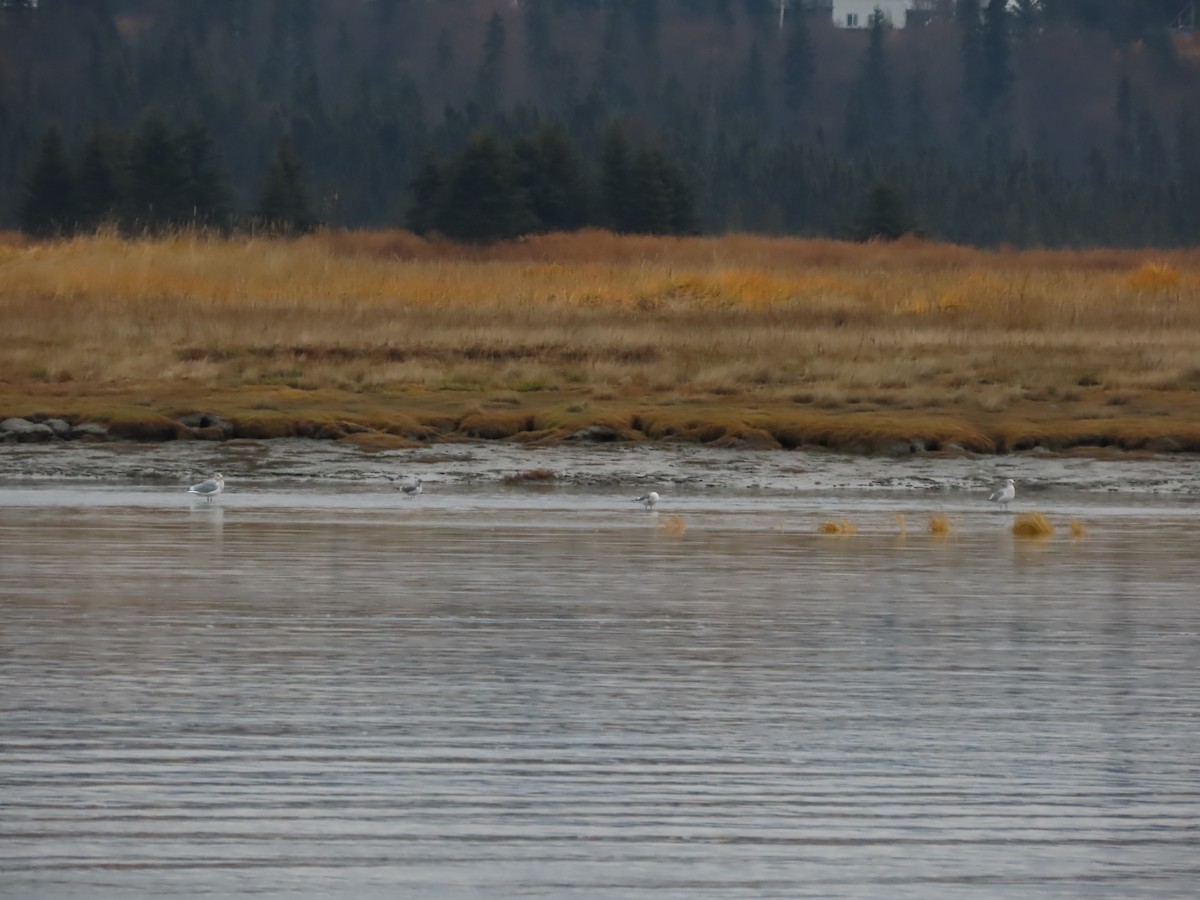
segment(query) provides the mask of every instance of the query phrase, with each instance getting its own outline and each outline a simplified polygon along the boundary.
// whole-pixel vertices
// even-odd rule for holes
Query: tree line
[[[191,223],[209,227],[407,226],[471,241],[594,224],[629,232],[709,233],[733,230],[848,237],[906,229],[963,242],[1059,245],[1195,243],[1200,234],[1200,44],[1171,30],[1176,0],[957,0],[920,28],[892,29],[880,18],[861,31],[837,30],[812,3],[759,0],[475,0],[441,4],[399,0],[43,0],[0,8],[0,223],[40,232],[90,227],[107,220],[134,232]]]
[[[236,226],[293,234],[311,230],[318,222],[309,209],[300,163],[290,138],[282,140],[262,183],[258,204],[250,216],[237,216],[232,210],[228,176],[207,126],[196,122],[173,132],[158,116],[148,117],[133,135],[112,131],[93,131],[75,155],[67,152],[61,130],[52,126],[45,132],[37,159],[26,178],[17,216],[23,232],[42,237],[67,236],[112,225],[126,233],[155,234],[182,228],[226,230]]]

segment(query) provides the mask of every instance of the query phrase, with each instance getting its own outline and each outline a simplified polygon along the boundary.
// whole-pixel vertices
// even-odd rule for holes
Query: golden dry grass
[[[1024,513],[1018,516],[1012,525],[1012,532],[1014,536],[1026,538],[1035,538],[1048,537],[1054,533],[1054,526],[1044,514],[1036,512],[1032,513]]]
[[[1070,525],[1071,533],[1074,538],[1081,538],[1087,535],[1088,530],[1082,521],[1078,519],[1072,519]]]
[[[747,448],[822,446],[871,452],[907,445],[982,451],[1105,445],[1136,449],[1200,449],[1200,250],[1145,253],[1133,251],[989,252],[910,240],[884,245],[751,237],[693,238],[620,237],[601,232],[543,236],[482,249],[426,241],[404,232],[334,233],[291,241],[187,235],[129,242],[107,234],[61,242],[0,241],[0,415],[51,413],[134,422],[154,431],[184,411],[202,409],[231,417],[245,436],[339,432],[337,421],[352,421],[415,441],[441,434],[551,442],[600,423],[617,439],[694,441]]]
[[[931,535],[938,537],[944,537],[949,535],[952,530],[952,523],[950,517],[941,513],[936,513],[931,515],[928,528]]]
[[[846,536],[857,534],[858,530],[857,526],[845,518],[838,520],[827,520],[820,523],[817,529],[819,533]]]
[[[672,535],[682,535],[686,529],[686,523],[680,514],[672,514],[657,520],[656,527],[660,530]]]

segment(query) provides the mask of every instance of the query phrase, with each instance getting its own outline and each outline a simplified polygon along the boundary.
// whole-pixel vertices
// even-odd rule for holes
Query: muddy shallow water
[[[220,469],[232,482],[351,482],[387,484],[389,477],[420,477],[428,483],[463,484],[495,482],[534,469],[549,469],[559,482],[573,485],[686,487],[784,491],[896,489],[926,491],[983,490],[996,481],[1013,476],[1022,486],[1022,494],[1062,487],[1087,491],[1150,493],[1173,496],[1200,496],[1200,457],[1185,454],[1150,456],[1115,453],[1106,456],[1036,455],[883,458],[791,451],[744,451],[684,445],[582,445],[535,449],[507,443],[452,443],[414,450],[365,452],[347,443],[293,439],[265,441],[0,445],[0,481],[83,479],[104,483],[187,484]]]
[[[373,455],[308,441],[261,444],[0,448],[0,897],[147,897],[940,898],[1191,897],[1200,878],[1200,565],[1197,461],[1000,458],[896,461],[679,448],[565,448],[551,451],[482,444]],[[1044,541],[1013,538],[1011,516],[982,499],[997,477],[1018,478],[1017,511],[1040,509],[1058,529]],[[211,504],[183,495],[182,486],[219,467],[230,490]],[[503,477],[538,467],[557,473],[554,484],[507,484]],[[385,477],[421,475],[429,490],[410,500]],[[629,498],[652,485],[664,495],[658,512],[645,512]],[[854,522],[856,535],[817,534],[830,517]],[[949,536],[928,533],[932,512],[950,519]]]

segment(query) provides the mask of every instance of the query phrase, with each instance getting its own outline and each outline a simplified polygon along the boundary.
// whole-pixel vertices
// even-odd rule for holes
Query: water
[[[0,487],[0,896],[18,898],[195,897],[926,898],[1193,897],[1200,880],[1200,621],[1196,502],[1059,490],[1037,499],[1059,530],[1043,542],[1013,538],[1008,517],[967,494],[930,500],[907,491],[796,495],[675,490],[656,516],[607,489],[445,485],[411,501],[369,486],[240,485],[210,506],[165,488],[48,485]],[[817,535],[816,525],[836,513],[859,525],[855,536]],[[949,538],[932,537],[925,526],[936,508],[955,523]],[[1086,537],[1071,537],[1071,518],[1087,523]]]

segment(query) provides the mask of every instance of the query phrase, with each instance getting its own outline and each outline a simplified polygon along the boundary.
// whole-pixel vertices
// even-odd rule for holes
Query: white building
[[[833,0],[832,7],[833,24],[842,28],[868,28],[876,9],[882,13],[885,21],[895,28],[905,27],[908,10],[912,4],[912,0]]]

